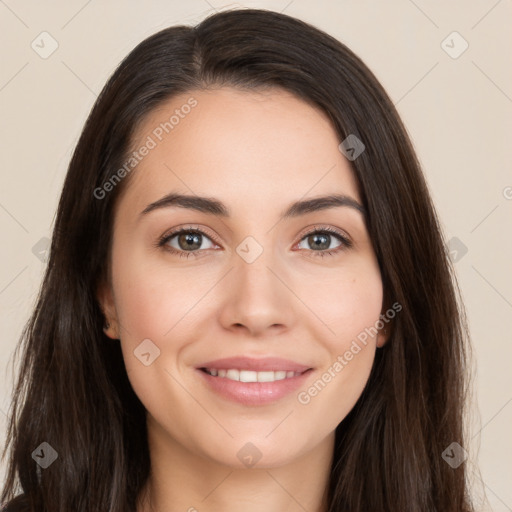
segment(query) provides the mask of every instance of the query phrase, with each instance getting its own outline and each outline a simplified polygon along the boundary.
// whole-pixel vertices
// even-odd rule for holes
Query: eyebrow
[[[141,212],[140,217],[158,209],[173,207],[180,207],[223,217],[231,217],[230,209],[220,201],[216,199],[201,196],[171,193],[150,204]],[[282,219],[299,217],[299,216],[318,211],[338,207],[348,207],[360,212],[365,218],[366,212],[364,207],[354,199],[346,195],[338,194],[332,194],[330,195],[317,197],[292,203],[281,215]]]

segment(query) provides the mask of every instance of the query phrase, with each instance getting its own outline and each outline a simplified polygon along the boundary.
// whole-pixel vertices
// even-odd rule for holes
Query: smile
[[[212,376],[246,383],[267,382],[272,382],[292,378],[301,375],[302,372],[286,371],[257,371],[233,369],[224,369],[202,368],[202,370]]]

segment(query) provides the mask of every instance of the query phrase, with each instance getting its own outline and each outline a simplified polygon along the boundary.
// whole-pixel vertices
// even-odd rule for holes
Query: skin
[[[331,467],[335,429],[355,404],[367,382],[377,348],[387,341],[386,333],[369,338],[366,346],[307,404],[300,403],[295,392],[269,405],[247,406],[224,399],[209,389],[197,375],[198,363],[236,355],[253,357],[278,356],[314,367],[302,391],[312,385],[348,349],[361,331],[375,324],[384,310],[382,282],[375,254],[361,213],[349,207],[335,207],[281,220],[280,215],[292,202],[335,193],[346,195],[361,203],[357,182],[347,160],[337,147],[341,142],[325,113],[280,88],[257,92],[223,88],[178,95],[149,114],[136,130],[133,147],[140,147],[155,128],[191,97],[199,102],[137,165],[116,205],[111,260],[111,281],[100,288],[98,298],[109,323],[107,335],[120,341],[130,383],[147,410],[148,439],[152,468],[149,484],[141,495],[138,512],[212,510],[279,511],[326,511],[325,491]],[[205,196],[222,201],[233,213],[229,218],[174,206],[139,215],[148,205],[171,192]],[[177,227],[191,227],[209,232],[199,242],[198,257],[183,258],[155,245],[160,237]],[[339,231],[352,241],[353,247],[322,257],[305,235],[325,226]],[[133,354],[143,339],[149,339],[160,349],[160,355],[147,367]],[[256,260],[249,264],[235,250],[250,235],[264,250]],[[236,455],[250,441],[262,455],[256,465],[248,468]],[[186,245],[176,237],[166,245],[186,253]],[[333,235],[325,241],[330,250],[338,248],[341,242]]]

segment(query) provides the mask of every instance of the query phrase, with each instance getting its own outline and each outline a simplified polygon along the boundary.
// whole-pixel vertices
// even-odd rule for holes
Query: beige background
[[[479,504],[479,510],[512,511],[512,374],[510,366],[512,359],[512,180],[510,150],[512,116],[512,73],[510,64],[512,4],[510,0],[451,1],[401,0],[388,1],[276,0],[241,3],[247,7],[262,7],[302,18],[335,36],[360,55],[384,85],[406,123],[422,163],[451,248],[466,246],[467,253],[458,252],[456,268],[467,308],[473,338],[475,366],[474,401],[471,428],[470,459],[481,468],[481,477],[475,474],[473,488],[479,500],[485,491],[489,502]],[[83,0],[39,2],[0,0],[0,24],[2,65],[0,70],[1,150],[0,226],[2,237],[0,276],[1,337],[0,366],[0,434],[3,447],[12,380],[11,355],[35,301],[44,267],[44,237],[50,237],[54,214],[69,159],[89,110],[101,88],[118,63],[139,41],[165,27],[179,23],[196,24],[212,10],[239,5],[210,0],[185,1],[155,0],[151,2]],[[52,38],[59,44],[57,50],[45,60],[31,46],[32,41],[39,52],[51,50]],[[4,480],[4,466],[0,464],[0,481]]]

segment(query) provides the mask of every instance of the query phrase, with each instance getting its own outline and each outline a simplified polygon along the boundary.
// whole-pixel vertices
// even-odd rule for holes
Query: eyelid
[[[299,244],[306,237],[316,233],[327,233],[338,238],[340,242],[340,246],[334,249],[319,251],[307,250],[316,255],[325,255],[338,252],[352,247],[353,243],[349,235],[339,229],[326,225],[313,225],[306,228],[299,234],[299,240],[295,243],[293,247]],[[160,237],[155,245],[158,248],[165,246],[170,239],[183,232],[197,232],[211,239],[216,245],[221,246],[221,244],[216,236],[208,228],[198,225],[187,224],[176,227],[165,233]],[[192,251],[183,251],[170,247],[165,249],[172,253],[176,253],[193,256],[199,255],[203,251],[211,250],[207,249]]]
[[[165,233],[159,238],[159,242],[168,241],[172,237],[183,232],[194,231],[204,235],[211,239],[216,245],[222,245],[215,234],[203,226],[191,224],[185,224],[174,228]]]
[[[344,231],[340,229],[327,225],[321,225],[315,224],[304,229],[299,235],[299,243],[305,237],[315,233],[322,232],[326,232],[330,234],[334,235],[340,238],[342,242],[346,244],[351,246],[353,243],[351,237]]]

